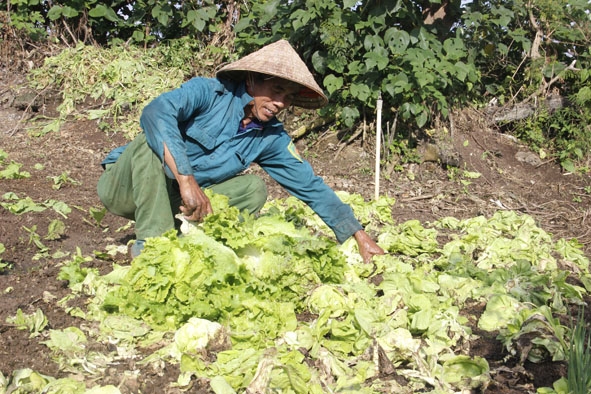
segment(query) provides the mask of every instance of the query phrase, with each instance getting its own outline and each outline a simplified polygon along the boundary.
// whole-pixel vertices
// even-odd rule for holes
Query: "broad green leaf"
[[[348,59],[344,56],[340,54],[333,54],[332,56],[328,56],[326,59],[326,64],[328,68],[329,69],[337,73],[343,73],[346,68],[348,65]]]
[[[366,55],[373,52],[377,51],[382,52],[384,51],[383,46],[383,41],[381,37],[377,35],[366,35],[364,41],[364,47],[366,51]]]
[[[495,18],[490,20],[496,24],[500,27],[506,27],[510,23],[514,16],[513,11],[501,5],[502,6],[495,6],[491,7],[491,11]]]
[[[327,60],[325,56],[319,51],[315,51],[312,55],[311,61],[313,66],[314,70],[318,72],[319,74],[324,75],[327,73]],[[327,77],[331,75],[330,73]]]
[[[308,25],[307,24],[310,20],[312,16],[312,14],[305,10],[301,9],[296,9],[290,16],[294,30],[297,30],[304,26]]]
[[[104,208],[100,208],[90,207],[89,209],[89,213],[92,218],[93,218],[97,225],[101,225],[100,224],[106,215],[107,211],[107,209],[103,207]]]
[[[166,5],[162,6],[158,3],[152,10],[151,14],[153,18],[156,18],[160,24],[164,26],[168,24],[170,7]]]
[[[142,42],[146,38],[144,32],[142,31],[136,30],[132,35],[133,40],[137,42]],[[99,117],[101,117],[104,115],[102,114],[101,113]]]
[[[410,256],[417,256],[423,253],[431,253],[437,250],[438,244],[436,239],[437,231],[433,229],[425,229],[418,220],[410,220],[399,225],[389,231],[381,233],[378,237],[379,244],[388,251],[394,253],[398,253]]]
[[[251,25],[253,22],[252,18],[251,18],[247,16],[245,17],[241,17],[238,22],[234,27],[234,31],[238,33],[242,31]]]
[[[95,7],[89,10],[89,14],[92,18],[96,18],[105,17],[107,13],[107,8],[105,5],[101,4],[97,4]]]
[[[386,31],[384,36],[384,40],[388,46],[391,52],[395,54],[403,54],[406,49],[407,49],[410,42],[410,38],[409,34],[405,31],[394,27],[391,27]]]
[[[427,123],[429,116],[428,117],[428,112],[425,110],[424,110],[420,112],[416,118],[416,122],[417,126],[421,128]]]
[[[453,275],[443,273],[437,277],[442,293],[449,295],[450,298],[457,300],[460,305],[467,299],[474,297],[475,291],[481,286],[481,282],[472,278]],[[458,263],[463,261],[463,259],[458,261]]]
[[[327,90],[329,94],[333,94],[336,91],[342,88],[343,84],[343,79],[342,77],[338,77],[333,74],[328,74],[325,78],[323,83]]]
[[[47,14],[48,18],[53,21],[57,20],[57,19],[61,18],[63,11],[64,6],[58,5],[53,5],[49,10]]]
[[[431,299],[427,296],[423,294],[415,294],[411,293],[407,295],[407,300],[406,302],[409,308],[412,312],[423,310],[431,309],[432,304]]]
[[[443,48],[446,54],[446,58],[451,61],[456,60],[463,58],[467,55],[466,49],[463,40],[456,38],[450,38],[445,40],[443,44]]]
[[[408,76],[402,72],[395,75],[388,75],[388,83],[384,86],[384,90],[388,92],[393,97],[399,94],[403,94],[408,92],[412,90],[412,85],[409,81]]]
[[[386,54],[374,51],[366,53],[365,57],[366,63],[368,70],[375,68],[381,71],[386,68],[389,63],[389,59],[386,52]]]
[[[99,4],[94,8],[105,7],[97,11],[99,15],[100,13],[100,17],[104,17],[108,21],[116,23],[119,22],[119,18],[115,12],[111,7],[104,6]]]
[[[107,109],[100,109],[96,110],[90,110],[86,113],[88,113],[88,119],[91,120],[100,119],[109,114],[109,110]],[[142,41],[144,36],[142,32],[138,32],[142,34],[135,35],[137,34],[134,34],[134,40],[138,41]]]
[[[363,102],[366,102],[371,96],[371,92],[368,86],[364,84],[358,84],[355,83],[351,84],[350,89],[352,96]]]
[[[411,64],[414,68],[422,68],[425,62],[430,56],[425,50],[417,48],[410,48],[405,51],[404,60]]]
[[[205,29],[207,21],[215,16],[215,7],[199,7],[201,8],[189,10],[186,15],[186,18],[183,23],[183,26],[186,26],[190,24],[196,29],[201,32]]]
[[[471,71],[469,66],[464,63],[460,61],[459,61],[454,64],[455,77],[461,81],[465,81]]]
[[[344,124],[348,127],[352,127],[354,123],[360,116],[359,111],[357,108],[349,107],[344,107],[342,110],[341,118],[343,119]]]
[[[62,10],[62,15],[69,18],[73,18],[77,16],[78,16],[79,12],[75,9],[69,6],[64,6]]]
[[[274,18],[278,11],[278,7],[280,3],[280,0],[272,0],[263,3],[260,10],[261,14],[259,14],[258,26],[261,27],[265,25]]]
[[[472,179],[476,179],[480,178],[481,174],[479,172],[467,171],[463,171],[462,174],[464,177]]]
[[[323,235],[331,232],[308,206],[293,198],[268,202],[259,217],[241,214],[227,206],[227,200],[210,195],[215,213],[180,236],[175,231],[148,240],[145,251],[127,267],[115,267],[111,277],[99,276],[97,270],[81,267],[89,261],[80,256],[63,266],[59,279],[70,279],[73,291],[84,291],[89,300],[89,312],[78,315],[100,319],[101,336],[119,337],[118,349],[159,329],[160,339],[189,333],[181,351],[168,343],[151,358],[161,363],[178,362],[181,374],[177,383],[187,386],[195,376],[209,380],[215,393],[240,392],[264,383],[270,391],[314,393],[346,391],[355,386],[355,392],[373,392],[379,365],[372,361],[379,357],[408,370],[408,390],[422,391],[426,383],[455,391],[483,389],[490,378],[486,361],[453,355],[472,338],[463,307],[468,302],[489,302],[478,323],[480,328],[499,332],[499,339],[509,352],[517,354],[525,337],[532,346],[526,359],[535,360],[548,353],[559,360],[565,329],[553,315],[571,299],[581,301],[585,290],[566,283],[566,272],[560,270],[552,255],[558,255],[572,267],[589,265],[576,242],[556,242],[527,215],[502,210],[489,217],[446,218],[432,224],[412,221],[396,224],[392,221],[393,200],[367,202],[359,195],[338,194],[368,228],[379,228],[378,244],[388,252],[367,266],[349,256],[357,253],[354,241],[339,245]],[[203,321],[227,334],[232,346],[213,350],[209,330],[195,321]],[[71,346],[75,355],[88,356],[83,347]],[[410,369],[418,362],[429,370],[421,372]],[[13,203],[18,196],[6,193],[3,200]],[[547,307],[529,310],[525,308],[539,302]],[[117,317],[125,317],[124,324],[112,324]],[[412,110],[421,112],[421,104],[413,103]],[[109,290],[94,286],[101,281]],[[64,358],[64,350],[53,350],[58,355]],[[202,357],[204,347],[209,357]],[[255,375],[266,377],[257,381]]]
[[[567,159],[560,162],[561,166],[567,171],[572,173],[576,172],[576,169],[574,164],[571,160]]]

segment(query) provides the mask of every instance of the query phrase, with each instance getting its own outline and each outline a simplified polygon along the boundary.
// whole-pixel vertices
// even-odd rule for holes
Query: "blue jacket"
[[[249,167],[252,162],[259,164],[268,174],[291,194],[308,204],[334,232],[338,241],[342,243],[362,227],[355,217],[350,207],[342,202],[334,192],[321,178],[315,175],[309,163],[300,157],[282,123],[275,118],[258,128],[253,128],[243,133],[237,134],[240,123],[244,116],[244,108],[253,98],[247,93],[243,82],[203,78],[193,78],[176,89],[161,95],[146,106],[140,119],[140,124],[153,151],[163,160],[163,143],[165,143],[175,160],[178,172],[185,175],[193,174],[201,187],[207,187],[228,179]],[[125,147],[115,149],[105,160],[103,164],[115,162]],[[166,167],[167,176],[173,177],[171,171]]]

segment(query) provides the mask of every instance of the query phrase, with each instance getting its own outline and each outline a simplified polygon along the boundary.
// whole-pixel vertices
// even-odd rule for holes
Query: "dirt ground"
[[[0,258],[11,266],[0,274],[0,371],[7,376],[17,369],[28,368],[59,378],[62,373],[51,359],[47,346],[5,321],[19,309],[28,314],[41,307],[54,329],[80,325],[81,321],[48,303],[48,293],[59,299],[69,293],[66,283],[57,279],[59,265],[51,258],[37,258],[40,249],[33,238],[36,233],[52,254],[58,251],[75,254],[78,247],[84,256],[92,256],[94,251],[104,251],[107,245],[127,243],[133,236],[132,228],[120,230],[128,221],[108,214],[98,226],[88,210],[103,208],[94,189],[102,170],[99,163],[111,149],[127,141],[120,135],[106,135],[93,121],[75,121],[65,124],[60,132],[33,138],[18,122],[29,115],[23,107],[15,104],[14,95],[23,77],[2,69],[0,73],[0,148],[8,154],[8,159],[23,164],[22,170],[32,173],[30,178],[14,180],[0,179],[0,196],[12,191],[22,198],[28,196],[37,202],[53,199],[67,203],[73,209],[66,219],[52,210],[15,215],[0,207],[0,242],[7,248]],[[577,238],[589,253],[591,246],[591,226],[588,220],[591,198],[591,175],[565,174],[554,161],[542,162],[513,139],[488,125],[477,111],[472,110],[453,115],[453,127],[448,123],[449,137],[442,151],[445,157],[452,155],[457,166],[450,169],[435,160],[404,166],[403,171],[386,171],[380,182],[380,193],[396,198],[393,210],[397,223],[416,218],[424,223],[448,216],[463,218],[491,214],[500,209],[511,209],[533,216],[542,228],[557,238]],[[374,196],[374,148],[370,138],[364,141],[360,138],[341,150],[338,135],[322,133],[296,141],[299,150],[334,189],[358,193],[369,199]],[[480,337],[470,351],[487,359],[493,372],[493,381],[485,392],[502,394],[533,393],[539,387],[549,386],[567,371],[564,363],[518,364],[506,354],[494,335],[474,330]],[[178,378],[178,371],[171,367],[156,371],[139,366],[119,365],[97,383],[118,385],[124,393],[146,392],[163,393],[177,392],[169,384]],[[67,225],[64,234],[56,240],[45,240],[48,226],[53,219],[61,219]],[[271,197],[285,197],[285,192],[266,177]],[[105,271],[111,270],[112,262],[95,259],[89,264]],[[137,378],[130,378],[120,372],[133,367],[141,370]],[[460,169],[480,173],[477,179],[462,178]],[[52,178],[67,173],[67,179],[57,189]],[[37,107],[37,114],[51,115],[51,105]],[[125,258],[119,254],[120,264],[126,264]]]

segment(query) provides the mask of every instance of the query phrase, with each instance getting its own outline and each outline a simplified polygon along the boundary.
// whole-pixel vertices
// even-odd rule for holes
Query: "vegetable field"
[[[11,107],[1,112],[3,137],[0,155],[0,267],[0,393],[182,393],[348,393],[445,393],[468,392],[507,393],[568,393],[567,362],[572,329],[591,289],[587,243],[588,235],[589,177],[564,174],[550,164],[537,167],[511,159],[523,148],[486,130],[458,123],[457,146],[463,160],[461,167],[449,169],[428,162],[412,165],[382,181],[379,200],[373,199],[368,149],[354,143],[335,156],[338,140],[298,141],[302,152],[353,209],[387,253],[364,265],[356,253],[354,241],[338,246],[330,232],[310,210],[269,182],[271,197],[260,217],[242,215],[216,195],[214,212],[203,224],[184,223],[182,235],[171,233],[148,241],[145,252],[130,264],[126,254],[133,224],[103,212],[94,191],[104,153],[125,140],[123,136],[105,134],[89,121],[70,121],[60,132],[35,137],[9,126],[22,113]],[[484,154],[489,151],[503,150],[503,155]]]

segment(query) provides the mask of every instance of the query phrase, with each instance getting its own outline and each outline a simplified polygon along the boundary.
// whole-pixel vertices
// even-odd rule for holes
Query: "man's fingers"
[[[210,203],[201,204],[193,208],[187,207],[186,205],[182,205],[180,208],[181,213],[189,220],[194,221],[202,221],[208,214],[212,213],[212,209]]]

